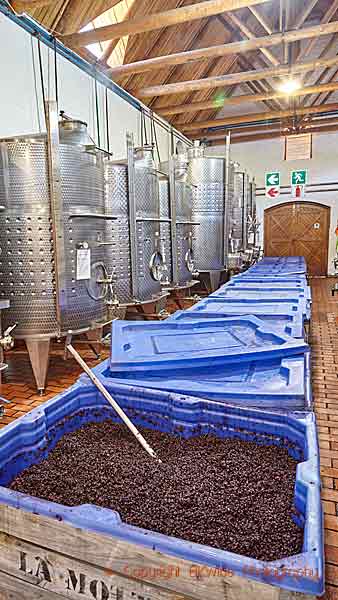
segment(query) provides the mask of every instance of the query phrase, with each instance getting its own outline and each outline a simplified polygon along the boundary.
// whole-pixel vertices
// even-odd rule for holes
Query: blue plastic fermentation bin
[[[140,389],[125,385],[114,385],[107,382],[108,390],[137,426],[143,426],[177,435],[184,438],[202,434],[213,434],[222,438],[228,437],[287,447],[290,454],[299,461],[297,469],[294,503],[297,515],[296,520],[304,529],[303,547],[300,555],[287,557],[272,563],[266,563],[221,550],[193,543],[129,525],[123,522],[117,512],[91,505],[85,505],[71,508],[12,491],[6,488],[14,477],[28,467],[44,459],[64,434],[77,429],[84,424],[109,418],[119,421],[113,410],[91,384],[87,384],[82,380],[68,390],[4,428],[0,432],[0,503],[21,510],[24,514],[32,513],[38,524],[39,515],[68,524],[75,529],[102,534],[102,544],[107,536],[117,541],[135,544],[135,552],[141,557],[144,548],[202,565],[231,571],[236,575],[289,590],[314,595],[322,594],[324,590],[323,555],[323,527],[320,491],[319,458],[314,415],[280,414],[228,407],[223,405],[179,395]],[[112,555],[110,569],[119,571]],[[48,529],[45,529],[47,548],[48,544]]]

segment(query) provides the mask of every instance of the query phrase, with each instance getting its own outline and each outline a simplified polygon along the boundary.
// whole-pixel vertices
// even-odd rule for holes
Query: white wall
[[[16,24],[0,13],[0,104],[0,138],[13,135],[38,132],[45,129],[37,47],[37,41]],[[90,135],[97,141],[97,137],[94,80],[70,62],[57,56],[58,72],[59,107],[67,113],[88,123]],[[136,143],[140,143],[140,112],[113,92],[109,91],[110,150],[117,159],[126,155],[126,130],[134,133]],[[46,97],[55,100],[54,79],[54,52],[41,44]],[[101,147],[106,148],[105,88],[98,83],[100,118]],[[161,160],[167,160],[169,145],[169,134],[158,125],[156,128]],[[34,65],[36,76],[36,87],[34,81]],[[151,127],[148,120],[148,133]]]
[[[257,187],[262,188],[265,184],[265,172],[281,171],[281,186],[290,186],[290,171],[297,169],[307,169],[309,176],[309,185],[338,182],[338,134],[313,134],[313,158],[310,160],[284,161],[284,140],[276,139],[231,145],[231,159],[240,163],[241,167],[247,170],[251,176],[256,178]],[[331,210],[330,236],[329,243],[328,273],[333,274],[333,259],[336,253],[336,241],[335,230],[338,218],[338,191],[329,191],[329,192],[312,193],[308,192],[304,200],[320,203],[329,206]],[[260,223],[264,224],[264,210],[274,205],[292,200],[290,193],[274,201],[261,196],[257,197],[257,210]],[[217,154],[224,152],[224,148],[219,146],[210,148],[210,153]],[[261,225],[261,240],[263,240],[263,225]],[[333,186],[338,190],[338,185]]]

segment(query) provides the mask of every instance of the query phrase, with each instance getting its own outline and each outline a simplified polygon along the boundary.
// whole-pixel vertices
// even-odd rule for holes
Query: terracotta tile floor
[[[334,279],[316,279],[311,281],[313,297],[313,311],[311,329],[313,392],[321,453],[321,471],[323,487],[322,495],[325,517],[326,570],[327,588],[325,600],[338,600],[338,296],[332,298],[331,291]],[[11,402],[6,409],[6,415],[0,420],[0,428],[67,388],[76,381],[80,373],[80,369],[72,358],[64,362],[62,348],[55,343],[52,348],[46,393],[43,397],[37,394],[27,355],[22,348],[7,354],[6,359],[10,367],[3,376],[3,383],[0,388],[0,393]],[[98,363],[90,350],[80,346],[79,350],[91,367]]]

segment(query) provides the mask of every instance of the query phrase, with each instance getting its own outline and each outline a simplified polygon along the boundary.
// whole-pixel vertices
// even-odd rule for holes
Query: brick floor
[[[47,400],[68,388],[75,382],[81,373],[81,369],[73,358],[69,357],[66,362],[63,358],[63,346],[59,344],[53,344],[51,348],[50,362],[45,393],[42,397],[37,391],[27,352],[21,343],[16,350],[6,353],[6,361],[9,367],[3,374],[0,389],[1,396],[10,401],[5,410],[5,416],[0,419],[0,428],[11,422]],[[89,366],[93,367],[99,362],[91,350],[82,344],[78,346],[74,345],[87,362]],[[108,351],[104,348],[102,354],[102,359],[108,356]]]
[[[311,281],[313,298],[313,309],[310,340],[312,349],[312,374],[313,394],[317,423],[321,460],[322,494],[325,524],[326,583],[326,600],[338,600],[338,323],[338,299],[331,296],[331,289],[334,279],[315,279]]]
[[[313,298],[313,310],[310,339],[312,350],[312,371],[313,393],[321,457],[322,495],[325,518],[326,590],[325,600],[338,600],[338,299],[331,296],[331,289],[334,279],[315,279],[311,281]],[[22,348],[7,354],[6,359],[10,368],[5,372],[0,390],[2,395],[11,402],[6,409],[6,414],[0,421],[0,428],[4,426],[55,395],[68,388],[79,377],[80,369],[75,361],[71,358],[64,362],[62,348],[56,344],[52,347],[46,392],[44,396],[37,394],[32,373],[27,355]],[[90,366],[94,366],[97,362],[90,350],[80,346],[79,350]],[[107,354],[105,349],[103,357]]]

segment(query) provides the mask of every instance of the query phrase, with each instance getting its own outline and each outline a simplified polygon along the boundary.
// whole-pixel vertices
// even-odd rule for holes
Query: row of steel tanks
[[[198,276],[220,274],[226,269],[229,237],[228,209],[230,189],[225,158],[207,157],[202,147],[195,147],[186,152],[181,148],[166,163],[156,166],[151,145],[136,149],[131,135],[127,135],[127,154],[125,160],[116,161],[97,147],[88,135],[85,122],[64,118],[59,121],[55,105],[50,104],[47,115],[47,135],[21,136],[0,140],[0,300],[9,299],[10,307],[3,315],[3,328],[16,323],[15,338],[25,339],[38,389],[44,391],[47,373],[51,338],[64,339],[69,342],[74,335],[83,334],[93,343],[100,341],[104,327],[114,318],[154,318],[165,308],[168,295],[182,289],[185,294],[196,282]]]

